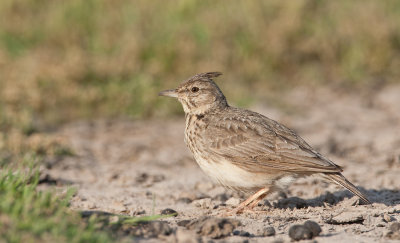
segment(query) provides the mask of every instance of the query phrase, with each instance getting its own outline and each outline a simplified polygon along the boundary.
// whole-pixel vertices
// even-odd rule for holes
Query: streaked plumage
[[[185,142],[193,154],[195,159],[199,165],[208,175],[227,187],[237,190],[254,192],[263,189],[257,196],[246,201],[246,206],[252,202],[252,206],[271,191],[283,189],[297,178],[314,174],[322,175],[345,187],[358,196],[366,203],[370,203],[366,197],[341,174],[342,168],[320,154],[316,151],[292,130],[275,121],[255,112],[229,106],[224,95],[212,79],[222,74],[217,72],[210,72],[196,75],[182,83],[177,89],[161,92],[160,95],[175,97],[182,103],[186,116]]]

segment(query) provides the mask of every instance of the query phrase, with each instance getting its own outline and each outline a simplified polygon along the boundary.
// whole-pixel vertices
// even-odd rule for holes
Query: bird
[[[278,122],[254,111],[230,106],[221,90],[213,79],[223,74],[219,72],[205,72],[193,76],[183,82],[175,89],[161,91],[158,95],[176,98],[182,104],[185,115],[185,142],[199,166],[207,175],[225,187],[230,189],[247,193],[252,193],[250,197],[238,205],[234,212],[241,213],[246,209],[251,210],[264,198],[272,192],[284,190],[297,179],[312,175],[316,175],[334,182],[344,187],[360,198],[366,204],[371,204],[368,198],[355,186],[342,175],[343,168],[322,155],[314,149],[303,139],[297,133]]]

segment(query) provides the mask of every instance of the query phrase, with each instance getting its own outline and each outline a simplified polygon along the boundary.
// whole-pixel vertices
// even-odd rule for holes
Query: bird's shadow
[[[342,190],[332,193],[328,192],[324,194],[314,198],[308,199],[303,199],[296,197],[283,198],[278,200],[272,204],[273,207],[283,209],[289,208],[292,209],[296,208],[319,207],[324,206],[327,204],[333,206],[347,200],[352,200],[351,205],[361,205],[364,203],[356,196],[355,196],[350,192],[346,190]],[[387,206],[394,206],[400,204],[400,190],[382,189],[378,190],[372,189],[367,190],[362,187],[358,188],[367,196],[372,203],[383,204]]]

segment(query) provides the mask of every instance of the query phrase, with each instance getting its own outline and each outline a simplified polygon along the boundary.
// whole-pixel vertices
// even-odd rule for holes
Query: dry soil
[[[344,168],[344,175],[368,195],[373,205],[359,205],[357,198],[339,186],[311,177],[297,181],[284,193],[271,195],[252,212],[221,219],[221,214],[237,205],[245,196],[229,191],[214,183],[200,170],[183,141],[184,117],[167,120],[134,121],[130,120],[84,121],[67,124],[53,134],[66,140],[75,155],[56,160],[49,160],[43,173],[60,188],[77,187],[77,192],[71,203],[71,209],[82,211],[99,211],[134,216],[157,214],[168,208],[178,211],[178,216],[160,220],[141,231],[135,231],[137,241],[156,242],[161,240],[171,242],[192,242],[212,240],[218,242],[290,242],[288,231],[293,224],[302,224],[309,219],[317,222],[322,228],[321,234],[314,239],[320,242],[382,242],[400,240],[400,236],[395,232],[390,233],[390,226],[400,220],[400,86],[393,86],[358,94],[343,94],[339,91],[299,89],[286,94],[287,101],[280,110],[275,106],[260,103],[252,109],[281,122],[295,130],[316,149]]]

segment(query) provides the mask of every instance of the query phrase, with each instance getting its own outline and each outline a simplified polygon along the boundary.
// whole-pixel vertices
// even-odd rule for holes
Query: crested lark
[[[235,212],[239,212],[246,208],[252,208],[270,192],[283,189],[296,179],[305,176],[316,174],[329,179],[346,188],[359,197],[366,203],[370,203],[366,196],[361,192],[341,174],[342,168],[323,156],[315,150],[293,131],[277,122],[262,115],[248,110],[236,108],[229,106],[224,95],[212,79],[222,74],[218,72],[209,72],[195,75],[182,83],[177,89],[161,91],[159,95],[177,98],[182,105],[186,116],[185,142],[193,154],[196,161],[204,172],[224,186],[236,190],[255,193],[237,207]]]

